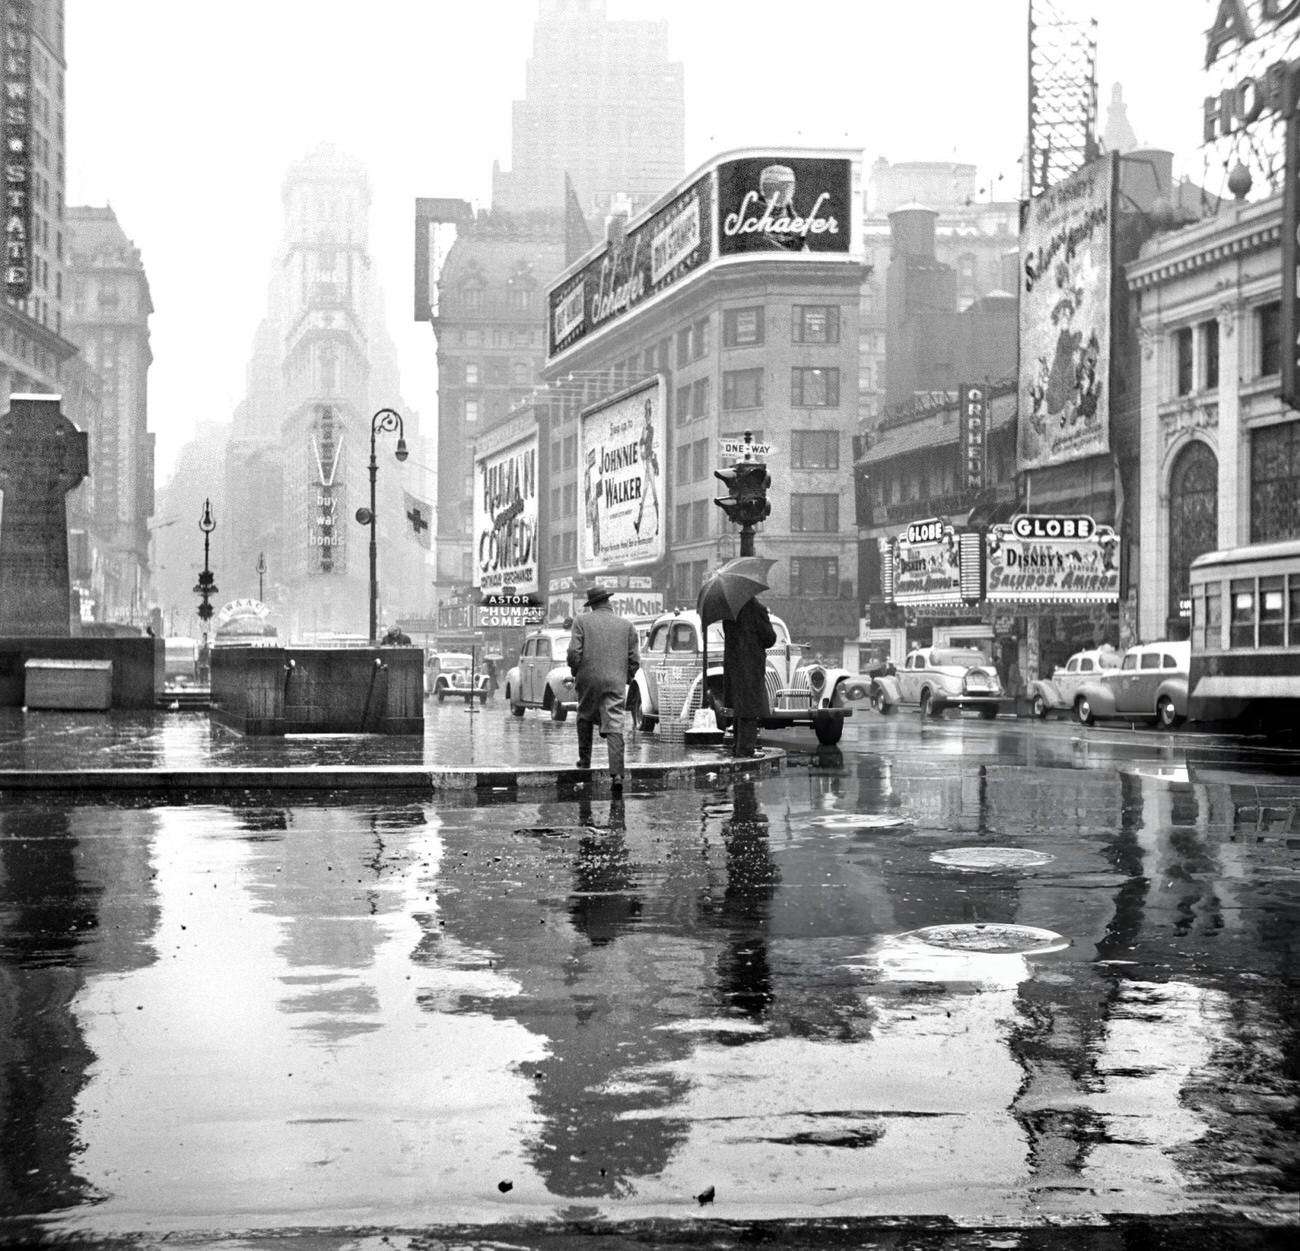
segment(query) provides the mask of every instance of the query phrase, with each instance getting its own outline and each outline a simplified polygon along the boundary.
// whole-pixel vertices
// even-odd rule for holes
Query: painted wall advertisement
[[[959,603],[963,600],[959,546],[954,526],[936,518],[910,523],[906,531],[898,536],[894,545],[893,601],[900,605],[916,605],[930,603]]]
[[[1109,451],[1109,379],[1111,355],[1111,302],[1116,154],[1090,164],[1028,203],[1023,209],[1020,242],[1022,273],[1019,321],[1020,348],[1018,468],[1022,470],[1064,463]]]
[[[662,377],[582,413],[579,430],[579,459],[584,507],[579,531],[578,566],[580,574],[651,563],[663,558],[666,548],[664,459],[664,387]]]
[[[991,602],[1008,601],[1047,603],[1118,602],[1120,585],[1120,543],[1112,527],[1097,525],[1091,516],[1017,515],[1008,523],[991,526],[986,535],[986,599]]]
[[[475,460],[473,506],[474,585],[485,593],[500,593],[504,587],[512,587],[512,594],[527,595],[539,593],[538,548],[538,437],[535,431],[521,439]]]
[[[742,158],[718,165],[718,244],[720,256],[773,250],[791,253],[849,253],[851,241],[851,164],[850,160],[783,156]]]
[[[597,328],[628,311],[705,263],[711,256],[712,171],[701,178],[648,219],[620,238],[608,242],[603,253],[548,293],[548,347],[550,356],[564,350]]]

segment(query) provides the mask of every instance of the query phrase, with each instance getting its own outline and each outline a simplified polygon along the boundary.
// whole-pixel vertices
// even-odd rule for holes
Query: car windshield
[[[977,665],[982,665],[987,663],[983,654],[978,649],[935,649],[932,653],[932,662],[935,666],[967,668]]]
[[[471,659],[469,655],[455,654],[443,654],[434,658],[435,665],[443,671],[467,669],[471,667]]]

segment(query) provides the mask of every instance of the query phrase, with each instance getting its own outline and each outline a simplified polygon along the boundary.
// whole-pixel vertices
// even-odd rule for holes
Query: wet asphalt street
[[[547,793],[231,793],[203,802],[61,791],[0,794],[0,1238],[7,1244],[345,1248],[727,1246],[1233,1247],[1282,1245],[1297,1226],[1300,1104],[1300,757],[1220,738],[1012,720],[884,718],[858,711],[837,751],[791,739],[779,774],[607,788],[561,785]],[[0,721],[0,769],[359,763],[569,762],[574,728],[496,707],[430,706],[425,740],[310,740],[255,744],[209,729],[206,716]],[[649,740],[633,745],[632,760],[677,759],[686,749]]]

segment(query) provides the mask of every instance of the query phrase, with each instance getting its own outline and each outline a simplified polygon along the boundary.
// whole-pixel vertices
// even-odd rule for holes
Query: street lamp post
[[[258,598],[259,602],[264,602],[264,576],[267,570],[264,552],[259,552],[259,554],[255,568],[259,578],[259,593]]]
[[[377,477],[376,436],[379,431],[397,431],[398,435],[395,457],[401,463],[408,458],[408,450],[404,438],[404,429],[402,417],[392,408],[382,408],[373,415],[371,425],[369,467],[370,507],[357,509],[356,520],[370,528],[369,543],[369,637],[372,644],[377,641],[378,625],[377,617],[378,605],[377,543],[376,524],[376,483]]]
[[[198,525],[204,536],[204,567],[198,578],[198,583],[194,589],[201,597],[198,614],[203,623],[203,640],[200,664],[200,669],[206,671],[210,668],[209,628],[208,624],[214,612],[210,599],[218,590],[209,566],[210,544],[210,536],[216,525],[211,506],[210,499],[206,499]]]

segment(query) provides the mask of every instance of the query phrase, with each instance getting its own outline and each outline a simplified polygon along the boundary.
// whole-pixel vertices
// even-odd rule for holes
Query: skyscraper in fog
[[[608,206],[615,195],[628,195],[635,206],[647,203],[684,174],[685,118],[683,65],[668,61],[666,21],[609,21],[603,0],[541,0],[532,56],[527,63],[525,99],[514,101],[512,127],[512,169],[493,168],[493,207],[510,211],[556,208],[564,203],[564,176],[569,174],[585,212]]]

